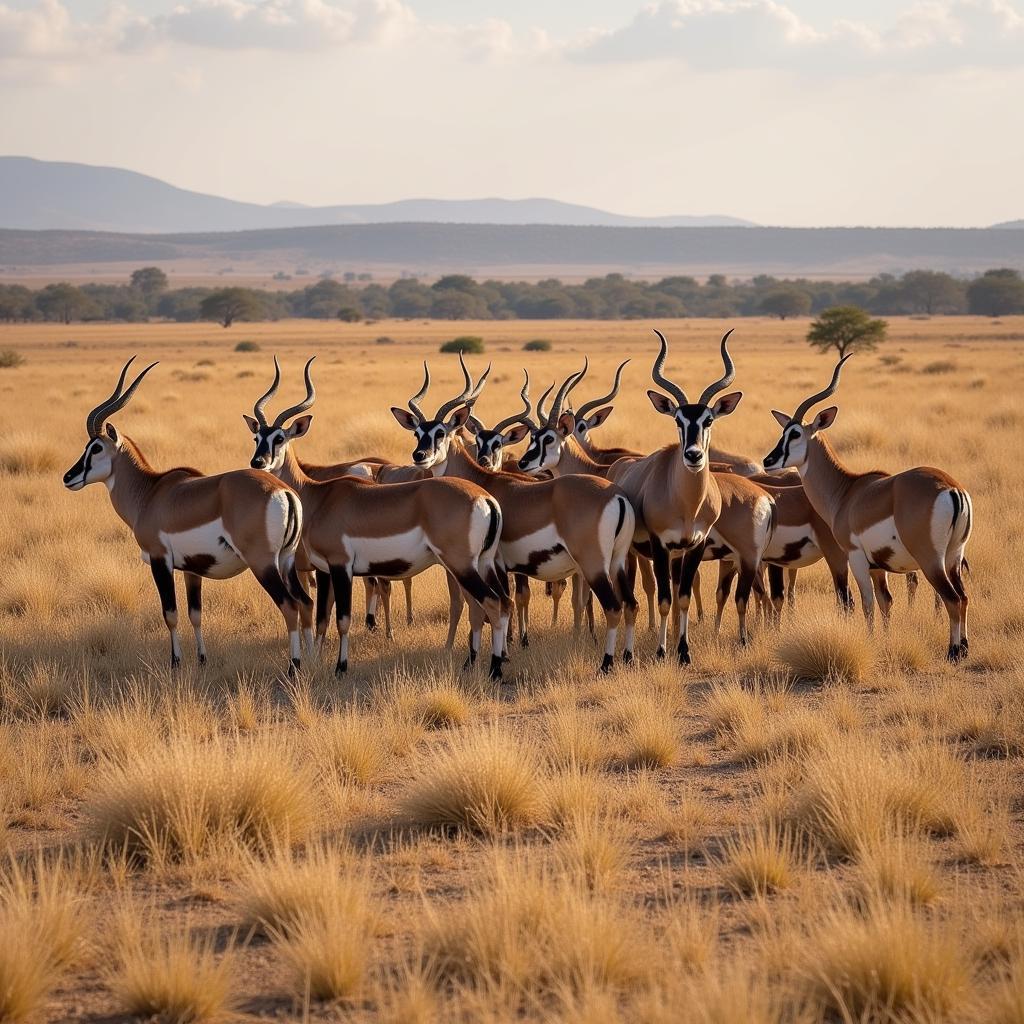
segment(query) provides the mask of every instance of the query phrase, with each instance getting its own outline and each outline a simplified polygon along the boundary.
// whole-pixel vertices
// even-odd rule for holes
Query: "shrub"
[[[15,350],[11,349],[0,350],[0,368],[15,368],[24,364],[25,360],[24,356]]]
[[[791,625],[788,636],[783,637],[776,650],[776,657],[789,671],[792,678],[797,681],[821,683],[835,681],[857,684],[866,679],[874,666],[874,654],[869,637],[852,623],[837,616],[809,617]]]
[[[375,340],[375,344],[380,345],[391,345],[395,344],[395,339],[388,336],[380,336]]]
[[[484,338],[477,336],[460,336],[443,343],[440,347],[440,352],[448,353],[481,354],[485,351]]]
[[[257,352],[261,350],[259,344],[253,341],[240,341],[235,346],[234,351],[239,352]]]
[[[550,340],[544,339],[534,339],[525,343],[523,347],[524,351],[537,351],[546,352],[552,350],[552,344]]]

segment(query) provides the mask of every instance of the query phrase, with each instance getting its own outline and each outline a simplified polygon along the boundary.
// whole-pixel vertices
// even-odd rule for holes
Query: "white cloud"
[[[566,48],[567,55],[584,62],[629,62],[662,59],[678,60],[697,70],[743,70],[770,69],[824,73],[871,73],[881,71],[937,71],[994,64],[1024,66],[1024,18],[1009,0],[932,0],[914,5],[886,28],[842,19],[821,30],[810,25],[784,4],[773,0],[660,0],[642,9],[629,24],[611,31],[587,34]]]

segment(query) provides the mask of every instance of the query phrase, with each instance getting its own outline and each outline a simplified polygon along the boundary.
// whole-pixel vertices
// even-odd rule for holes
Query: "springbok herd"
[[[490,677],[500,680],[514,604],[520,643],[528,644],[529,579],[543,580],[557,603],[570,578],[577,629],[597,599],[607,621],[602,671],[611,670],[622,624],[624,664],[634,661],[637,571],[647,597],[650,626],[658,625],[657,658],[667,654],[670,614],[676,618],[678,660],[688,665],[691,594],[700,614],[698,572],[701,561],[719,561],[716,627],[735,578],[740,643],[747,642],[747,605],[753,590],[769,618],[777,621],[797,570],[825,558],[840,606],[853,609],[847,574],[852,569],[869,627],[876,599],[887,621],[893,604],[887,573],[924,574],[949,617],[948,660],[957,661],[967,655],[967,595],[961,578],[974,514],[970,494],[942,470],[922,467],[895,473],[854,473],[844,466],[826,436],[839,411],[832,405],[806,420],[812,408],[835,393],[847,355],[837,363],[828,386],[805,399],[792,414],[772,411],[782,430],[777,444],[760,462],[711,447],[712,424],[737,410],[742,392],[724,393],[736,377],[726,334],[720,343],[725,372],[694,401],[664,373],[668,342],[657,330],[660,347],[650,374],[660,390],[647,391],[654,410],[674,419],[679,441],[648,453],[596,447],[590,433],[609,417],[628,359],[619,366],[609,393],[572,409],[569,395],[585,379],[587,363],[533,404],[526,372],[521,409],[488,429],[473,412],[491,367],[475,383],[463,361],[464,389],[429,415],[421,407],[431,381],[426,363],[421,389],[393,417],[416,438],[410,466],[374,456],[329,466],[302,462],[292,444],[310,430],[315,391],[307,361],[304,399],[269,419],[265,409],[282,381],[276,357],[274,381],[244,419],[256,442],[249,468],[208,476],[188,467],[156,471],[134,442],[108,421],[130,401],[154,362],[125,387],[131,360],[124,365],[113,393],[88,414],[85,451],[62,479],[69,490],[104,481],[116,513],[129,525],[153,574],[170,638],[172,667],[181,659],[173,572],[182,571],[200,664],[206,660],[200,617],[202,579],[227,579],[250,569],[284,616],[290,639],[291,673],[323,643],[333,602],[340,638],[336,673],[347,671],[353,577],[364,577],[369,629],[381,605],[390,636],[390,581],[403,580],[411,620],[411,578],[438,562],[447,570],[450,602],[447,646],[452,647],[463,607],[470,606],[470,665],[477,659],[485,620],[491,628]],[[315,632],[314,607],[305,584],[312,572],[316,581]],[[529,442],[521,458],[505,452],[521,441]]]

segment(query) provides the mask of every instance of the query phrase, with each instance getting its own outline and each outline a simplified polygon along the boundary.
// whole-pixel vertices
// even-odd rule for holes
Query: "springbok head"
[[[716,418],[733,413],[742,398],[742,392],[735,392],[725,395],[712,404],[712,399],[731,384],[735,376],[735,368],[728,350],[728,340],[733,330],[726,332],[721,341],[721,351],[725,372],[721,378],[706,388],[695,403],[690,402],[682,388],[664,376],[664,366],[668,349],[666,339],[660,331],[654,330],[660,341],[660,350],[652,369],[652,378],[669,396],[653,390],[646,392],[657,411],[674,419],[679,433],[682,462],[685,468],[694,473],[701,472],[708,464],[711,426]]]
[[[538,423],[530,423],[531,431],[530,443],[519,462],[519,468],[525,472],[535,473],[555,467],[560,460],[562,440],[572,431],[575,420],[572,412],[563,412],[563,407],[568,396],[585,375],[589,365],[586,359],[583,368],[569,375],[558,388],[549,409],[545,410],[544,404],[554,385],[550,386],[541,397],[537,407]]]
[[[609,417],[613,411],[613,406],[607,404],[617,397],[620,387],[623,370],[630,360],[626,359],[617,368],[611,390],[606,395],[584,403],[574,412],[569,408],[561,418],[572,417],[571,432],[582,445],[587,443],[590,431],[602,425]]]
[[[312,422],[312,415],[301,415],[314,404],[316,395],[310,374],[310,367],[316,356],[312,357],[305,363],[304,374],[306,394],[303,400],[279,413],[272,423],[268,422],[265,412],[266,403],[277,393],[281,379],[280,367],[276,355],[274,359],[275,375],[271,386],[254,404],[252,417],[243,413],[243,419],[254,437],[255,451],[250,461],[251,468],[275,472],[284,464],[288,442],[306,434]],[[289,425],[285,426],[292,417],[298,417]]]
[[[851,357],[852,352],[841,358],[835,367],[829,385],[823,390],[803,400],[792,416],[773,409],[772,414],[782,428],[782,434],[777,444],[764,459],[763,464],[767,471],[773,472],[792,467],[799,468],[805,464],[808,453],[808,441],[819,431],[828,428],[835,420],[839,409],[835,405],[819,411],[810,424],[804,424],[804,418],[813,406],[834,394],[838,386],[843,365]]]
[[[471,409],[465,428],[474,436],[478,464],[498,472],[502,466],[504,449],[520,442],[536,427],[532,420],[533,407],[529,397],[529,374],[524,369],[524,384],[520,393],[524,405],[524,409],[503,419],[490,428],[486,427]]]
[[[452,436],[468,423],[473,405],[482,391],[491,370],[490,363],[475,386],[460,351],[459,358],[464,378],[464,387],[459,395],[443,403],[431,418],[426,415],[419,404],[425,396],[430,385],[430,374],[428,365],[424,361],[424,379],[420,390],[408,400],[408,410],[391,406],[391,412],[402,427],[414,433],[417,442],[412,457],[415,464],[425,469],[446,461]]]
[[[70,490],[76,491],[91,483],[112,480],[114,469],[114,458],[123,440],[113,425],[106,420],[127,405],[144,378],[158,363],[153,363],[143,369],[128,387],[124,387],[129,368],[136,357],[134,356],[123,366],[114,392],[87,415],[87,427],[88,441],[79,460],[63,475],[63,483]]]

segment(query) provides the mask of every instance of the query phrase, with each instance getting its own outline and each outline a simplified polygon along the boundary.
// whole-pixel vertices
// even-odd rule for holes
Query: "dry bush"
[[[933,903],[938,897],[942,889],[941,879],[932,861],[928,848],[916,836],[896,832],[881,836],[877,836],[858,850],[856,856],[860,898],[867,904],[878,900],[921,906]]]
[[[936,360],[926,364],[921,368],[920,373],[927,375],[943,375],[957,372],[958,368],[958,364],[951,360]]]
[[[605,778],[596,772],[582,768],[577,765],[571,765],[565,769],[541,780],[543,808],[542,821],[546,826],[556,829],[572,824],[576,819],[589,817],[607,808],[611,796],[609,784]]]
[[[170,930],[159,924],[154,913],[124,906],[117,915],[112,961],[103,968],[107,984],[121,1011],[135,1016],[185,1024],[224,1018],[233,1005],[232,974],[235,956],[233,946],[217,955],[215,935],[192,932],[187,921],[180,927]]]
[[[996,981],[983,1004],[977,1018],[980,1024],[1022,1024],[1024,1020],[1024,951],[1019,946],[1014,952],[1005,974]]]
[[[875,662],[870,640],[857,623],[848,617],[808,615],[789,625],[775,652],[776,658],[796,681],[823,683],[827,682],[862,683],[872,672]]]
[[[494,832],[534,823],[543,811],[543,795],[539,754],[530,742],[507,734],[506,730],[493,723],[487,726],[446,737],[442,744],[419,756],[412,768],[410,781],[399,800],[400,811],[411,823],[419,826],[466,829],[471,831]]]
[[[299,919],[335,914],[354,923],[370,919],[368,878],[351,850],[317,844],[302,855],[288,847],[275,849],[270,859],[249,857],[242,872],[240,906],[246,926],[288,937]]]
[[[589,814],[575,817],[558,842],[554,853],[556,862],[567,876],[591,891],[607,891],[616,887],[620,881],[630,858],[632,845],[628,832],[621,820],[598,814]]]
[[[586,769],[602,768],[610,760],[612,746],[611,738],[593,713],[571,706],[559,706],[546,713],[543,718],[546,752],[552,763],[559,767],[575,766]]]
[[[280,939],[279,952],[294,976],[294,991],[299,994],[309,993],[313,998],[326,1000],[345,999],[355,994],[363,982],[371,955],[370,936],[358,921],[354,922],[339,916],[304,912],[299,914],[290,926],[288,934]]]
[[[65,724],[45,720],[21,725],[18,729],[0,727],[0,818],[5,818],[5,824],[19,824],[31,827],[47,826],[56,819],[61,801],[81,792],[86,783],[87,767],[82,761],[73,736]]]
[[[739,726],[734,736],[734,757],[741,762],[750,762],[789,757],[801,758],[826,746],[835,737],[835,725],[823,715],[805,708],[767,717],[762,722],[746,721]]]
[[[674,718],[666,715],[654,705],[643,705],[624,723],[619,741],[618,764],[627,769],[658,769],[670,767],[680,759],[682,747],[678,725]]]
[[[647,977],[651,968],[651,952],[636,921],[618,904],[588,891],[565,877],[531,862],[522,854],[496,855],[488,877],[475,894],[460,904],[429,907],[427,923],[421,941],[425,957],[438,978],[478,989],[491,987],[512,992],[525,1003],[566,989],[576,993],[594,990],[625,991]]]
[[[846,1020],[942,1020],[965,1003],[972,987],[972,968],[965,955],[963,942],[954,925],[940,920],[927,920],[903,903],[877,901],[864,911],[838,906],[821,914],[809,929],[800,957],[800,969],[809,997]]]
[[[322,770],[335,772],[343,781],[365,785],[376,782],[385,776],[391,760],[391,751],[380,722],[352,710],[320,719],[308,729],[306,744],[309,758]]]
[[[800,829],[823,845],[829,853],[850,858],[895,831],[928,831],[944,834],[954,831],[957,794],[964,792],[964,769],[940,750],[927,749],[890,754],[863,740],[843,740],[806,762],[805,777],[793,796],[792,820]]]
[[[199,741],[184,736],[153,746],[140,761],[124,763],[114,762],[101,766],[99,776],[83,806],[85,836],[111,850],[122,850],[134,857],[159,864],[180,860],[193,861],[213,849],[237,842],[257,847],[303,840],[315,819],[313,784],[286,743],[267,736]]]
[[[30,664],[19,670],[5,663],[0,668],[0,705],[17,715],[25,717],[47,718],[66,714],[74,707],[79,695],[79,681],[56,661],[41,660]]]
[[[13,474],[49,474],[65,468],[71,461],[70,453],[62,450],[45,437],[35,432],[6,432],[0,444],[0,470]]]
[[[41,855],[24,867],[12,859],[0,866],[0,1021],[18,1021],[35,1014],[50,991],[75,958],[80,948],[84,927],[82,902],[74,879],[63,861],[47,863]]]
[[[793,831],[769,821],[745,829],[724,841],[718,859],[718,865],[726,885],[740,896],[762,897],[788,887],[793,883],[798,864],[799,850]]]

